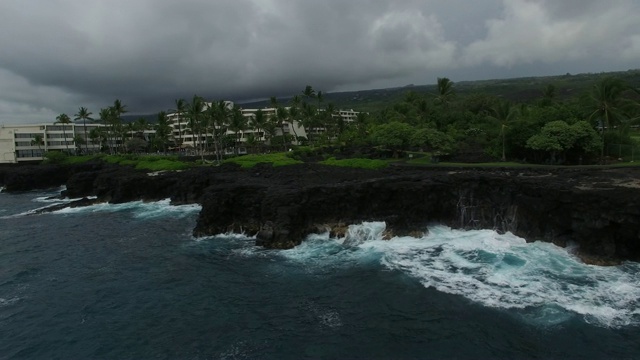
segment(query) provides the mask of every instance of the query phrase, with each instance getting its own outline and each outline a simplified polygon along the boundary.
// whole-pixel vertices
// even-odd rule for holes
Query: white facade
[[[38,161],[43,159],[43,154],[48,151],[61,151],[76,152],[77,148],[74,137],[78,136],[85,139],[85,128],[82,124],[72,124],[54,124],[0,125],[0,163],[13,163],[25,161]],[[90,139],[86,139],[86,148],[91,152],[99,150],[99,145],[91,144]],[[86,124],[86,130],[87,138],[91,130],[104,125],[96,124]],[[43,141],[39,144],[35,141],[38,136]],[[85,145],[79,145],[84,151]]]
[[[71,124],[0,125],[0,163],[13,163],[25,161],[41,161],[45,152],[50,151],[66,151],[74,153],[78,149],[82,152],[88,151],[89,153],[99,151],[101,144],[93,144],[88,137],[92,130],[106,126],[101,124],[87,123],[86,127],[81,123],[69,123]],[[167,114],[168,123],[172,128],[172,140],[183,148],[196,148],[201,143],[210,143],[213,139],[213,134],[209,133],[200,134],[202,138],[198,141],[198,134],[193,134],[189,128],[188,119],[184,114],[174,113]],[[320,134],[326,130],[322,128],[305,129],[300,120],[292,120],[284,122],[282,127],[276,127],[273,136],[291,135],[293,139],[292,144],[299,145],[299,139]],[[252,138],[259,143],[268,143],[269,137],[264,128],[258,129],[254,124],[255,115],[259,109],[241,109],[242,115],[246,117],[248,124],[247,128],[237,135],[238,140],[242,145]],[[351,110],[339,110],[333,116],[343,118],[345,122],[354,122],[359,112]],[[262,111],[266,119],[277,116],[277,108],[263,108]],[[144,130],[144,136],[147,140],[156,132],[152,130]],[[85,144],[79,145],[73,140],[76,136],[84,139]],[[42,140],[42,144],[35,144],[35,138],[39,135]],[[233,108],[233,102],[226,101],[226,105],[229,109]],[[225,135],[236,136],[232,130],[227,130]],[[238,152],[242,153],[246,151],[241,148]],[[208,108],[212,103],[205,103]]]
[[[191,132],[187,115],[174,112],[167,114],[168,122],[171,128],[174,142],[179,143],[182,148],[194,148],[199,144],[198,135]],[[264,128],[259,129],[253,125],[256,113],[260,109],[241,109],[242,115],[248,119],[248,127],[237,135],[239,143],[245,143],[252,137],[258,142],[268,142],[268,137]],[[278,126],[275,130],[275,136],[279,136],[283,135],[283,130],[285,135],[291,135],[295,137],[293,144],[298,144],[297,137],[306,137],[307,133],[301,123],[296,120],[284,122],[283,129]],[[262,111],[266,119],[277,115],[277,108],[263,108]],[[209,142],[213,140],[213,134],[209,133],[201,133],[201,140],[204,142]],[[236,136],[234,131],[227,129],[225,135],[232,136]],[[225,103],[229,109],[233,108],[233,103],[227,100]],[[212,103],[204,103],[208,108]]]

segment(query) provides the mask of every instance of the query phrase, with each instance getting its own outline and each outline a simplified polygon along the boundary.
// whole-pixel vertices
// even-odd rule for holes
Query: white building
[[[0,125],[0,163],[11,163],[42,160],[44,153],[48,151],[87,152],[91,153],[99,151],[102,144],[91,143],[90,135],[91,131],[106,126],[101,124],[87,123],[86,127],[81,123],[69,123],[71,124]],[[201,143],[210,143],[214,140],[210,129],[201,135],[201,139],[191,131],[187,115],[174,112],[167,115],[168,122],[172,129],[172,140],[183,149],[196,148]],[[225,135],[230,136],[236,136],[241,146],[236,150],[240,153],[246,153],[246,147],[242,145],[252,139],[259,143],[268,143],[270,138],[266,130],[255,126],[255,116],[259,109],[241,109],[242,115],[247,118],[248,127],[238,134],[227,128]],[[305,129],[300,120],[283,121],[282,127],[276,127],[272,136],[292,136],[292,145],[300,145],[299,139],[320,134],[326,130],[322,128]],[[351,110],[339,110],[333,116],[343,118],[345,122],[354,122],[359,112]],[[277,108],[262,108],[262,112],[266,120],[277,115]],[[144,130],[143,135],[147,141],[152,138],[155,131],[151,130]],[[120,146],[122,140],[114,139],[108,140],[116,143],[111,146]],[[225,105],[230,109],[234,107],[232,102],[226,100]],[[83,144],[75,144],[76,137],[83,139]],[[35,139],[42,139],[39,145]],[[208,108],[212,103],[205,103]]]
[[[86,130],[83,124],[52,124],[0,125],[0,163],[13,163],[25,161],[37,161],[43,159],[43,154],[48,151],[66,151],[75,153],[80,148],[83,152],[86,148],[89,152],[94,152],[99,150],[99,144],[92,144],[90,140],[85,138],[85,133],[88,138],[90,131],[104,125],[98,124],[86,124]],[[85,144],[76,144],[74,138],[77,136],[83,139]],[[41,140],[38,144],[37,138]]]
[[[210,131],[200,134],[201,139],[198,139],[198,134],[194,134],[190,129],[188,117],[184,114],[173,112],[167,115],[168,122],[172,129],[173,141],[183,149],[196,148],[201,141],[205,143],[213,141],[213,135]],[[251,138],[258,142],[267,143],[269,139],[264,128],[257,128],[254,124],[255,116],[259,109],[240,109],[242,114],[247,120],[248,125],[246,129],[237,134],[228,128],[224,135],[231,136],[237,136],[240,143],[245,143]],[[283,135],[283,129],[285,135],[290,135],[294,136],[293,145],[298,145],[298,137],[302,137],[306,138],[307,134],[300,121],[285,121],[282,128],[276,127],[274,136],[279,136]],[[261,110],[266,120],[277,115],[277,108],[264,108],[259,110]],[[232,109],[234,105],[233,102],[225,101],[227,108]],[[210,103],[204,103],[207,108],[213,105]],[[246,150],[240,149],[241,154]]]

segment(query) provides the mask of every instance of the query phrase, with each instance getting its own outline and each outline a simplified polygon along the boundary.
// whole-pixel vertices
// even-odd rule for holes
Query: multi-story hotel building
[[[85,138],[85,134],[89,134],[94,129],[104,125],[98,124],[86,124],[86,130],[83,124],[51,124],[7,125],[0,124],[0,163],[14,163],[24,161],[42,160],[44,152],[51,151],[61,151],[76,152],[79,146],[81,151],[87,150],[91,152],[99,151],[99,144],[92,144],[90,140]],[[76,144],[75,139],[78,137],[84,140],[82,145]]]
[[[91,123],[84,124],[76,123],[68,124],[0,125],[0,163],[12,163],[42,160],[44,153],[48,151],[85,152],[91,153],[99,151],[101,146],[106,144],[93,143],[89,137],[90,131],[106,126],[101,124]],[[182,149],[196,148],[199,144],[213,141],[213,136],[210,132],[201,134],[201,141],[197,140],[198,134],[193,133],[190,128],[188,118],[183,114],[174,112],[167,115],[168,121],[172,129],[172,141]],[[241,109],[242,115],[247,118],[247,127],[237,134],[233,130],[227,129],[225,135],[236,136],[241,145],[237,151],[242,154],[247,152],[243,145],[252,137],[255,141],[263,143],[269,140],[265,129],[256,127],[254,120],[258,109]],[[301,138],[306,138],[310,135],[317,135],[323,132],[324,128],[305,129],[300,120],[289,120],[274,129],[274,136],[291,135],[293,145],[298,145]],[[343,118],[345,122],[353,122],[359,113],[352,110],[340,110],[332,116]],[[277,108],[260,108],[266,119],[277,116]],[[147,141],[154,135],[154,130],[145,130],[143,136]],[[119,140],[109,139],[110,142],[118,142],[111,146],[120,146]],[[226,105],[231,109],[234,104],[227,100]],[[77,144],[75,139],[82,139],[82,144]],[[205,106],[211,106],[210,102]],[[37,139],[41,140],[39,144]]]
[[[167,114],[168,122],[172,129],[173,141],[182,148],[195,148],[200,141],[205,142],[209,142],[213,141],[213,135],[209,132],[200,134],[201,139],[198,139],[198,134],[194,134],[190,128],[187,116],[176,112]],[[251,137],[259,142],[266,142],[268,139],[264,128],[256,128],[254,120],[259,109],[241,109],[241,113],[247,120],[248,127],[237,134],[238,141],[245,144]],[[293,145],[298,144],[298,137],[306,137],[307,133],[299,120],[284,121],[282,128],[279,127],[275,129],[275,136],[282,136],[284,131],[284,135],[292,135],[294,138]],[[266,118],[277,116],[277,108],[264,108],[260,109]],[[224,135],[233,136],[237,135],[234,131],[227,129]],[[229,109],[233,108],[233,102],[228,101],[224,102]],[[212,106],[212,103],[205,103],[206,107]],[[241,148],[240,153],[245,151]]]

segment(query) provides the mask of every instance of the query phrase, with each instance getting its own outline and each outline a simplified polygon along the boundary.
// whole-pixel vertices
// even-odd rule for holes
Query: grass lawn
[[[321,164],[335,166],[347,167],[358,168],[375,169],[379,169],[384,168],[388,166],[390,161],[382,160],[371,159],[361,158],[354,158],[337,160],[333,157],[326,160],[320,162]]]
[[[282,166],[298,164],[303,162],[298,160],[293,159],[287,155],[288,154],[283,152],[281,153],[259,154],[255,154],[239,156],[227,159],[222,162],[225,163],[235,163],[239,165],[244,168],[250,168],[260,163],[269,163],[273,166]]]

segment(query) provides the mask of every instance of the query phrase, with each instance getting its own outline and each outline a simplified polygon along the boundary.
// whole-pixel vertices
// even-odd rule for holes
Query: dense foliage
[[[541,84],[533,80],[517,88],[512,81],[494,82],[483,91],[473,91],[474,87],[465,82],[460,88],[446,77],[438,78],[435,87],[412,87],[378,105],[375,111],[361,112],[354,121],[346,121],[340,116],[338,107],[321,92],[308,85],[298,94],[285,101],[272,97],[267,104],[276,112],[258,112],[252,117],[243,116],[239,106],[230,107],[225,101],[214,101],[207,105],[204,99],[196,95],[189,101],[177,99],[173,111],[185,120],[180,123],[177,136],[164,111],[158,114],[152,138],[142,136],[151,126],[144,117],[128,123],[121,121],[128,108],[117,99],[113,105],[98,112],[99,120],[106,126],[85,135],[89,142],[100,145],[102,152],[114,155],[122,154],[161,153],[188,149],[205,163],[205,155],[214,156],[217,165],[227,157],[239,157],[231,161],[248,167],[264,161],[278,165],[295,162],[287,153],[292,151],[296,156],[301,145],[312,148],[335,147],[374,147],[394,158],[404,157],[410,150],[437,160],[475,163],[491,161],[546,164],[590,164],[611,160],[633,159],[640,135],[637,131],[640,116],[639,91],[618,77],[604,76],[592,78],[589,84],[585,77],[568,75],[552,78],[554,83]],[[75,116],[76,121],[92,121],[91,112],[82,107]],[[494,90],[502,84],[512,92],[528,96],[504,96]],[[284,128],[294,120],[306,128],[306,136],[296,133],[296,127]],[[75,153],[84,153],[88,144],[79,136]],[[154,168],[157,161],[136,161],[137,167]],[[62,113],[56,121],[67,124],[71,119]],[[183,144],[184,135],[197,139],[191,144]],[[640,72],[630,72],[627,78],[636,81]],[[51,154],[48,161],[62,161]],[[34,139],[34,145],[41,145],[41,139]],[[267,155],[279,151],[285,153]],[[361,166],[356,160],[353,166]]]

